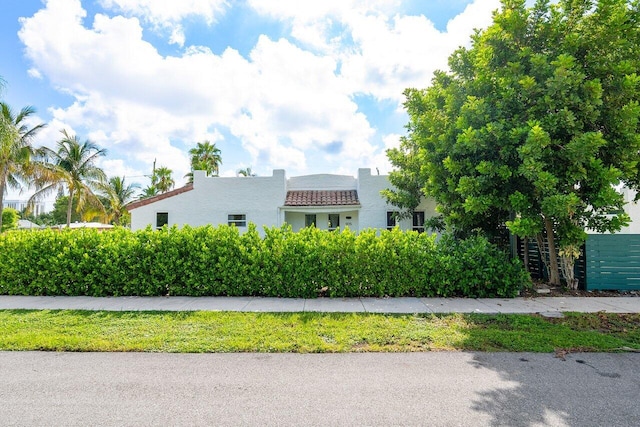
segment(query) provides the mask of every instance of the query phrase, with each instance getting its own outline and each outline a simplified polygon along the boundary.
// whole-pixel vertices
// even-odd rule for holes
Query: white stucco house
[[[193,183],[163,194],[131,203],[127,207],[131,215],[131,230],[143,229],[148,226],[159,228],[166,224],[170,226],[195,226],[228,224],[238,226],[242,231],[250,223],[255,223],[262,234],[262,226],[280,226],[287,222],[296,231],[312,224],[321,229],[332,230],[338,228],[356,231],[368,228],[390,228],[396,225],[394,213],[398,209],[386,203],[379,191],[391,187],[387,175],[372,175],[370,169],[359,169],[357,177],[342,175],[320,174],[287,178],[284,170],[274,170],[272,176],[250,177],[209,177],[202,171],[195,171]],[[400,229],[424,231],[424,220],[435,215],[435,200],[423,200],[416,209],[413,218],[398,221]]]

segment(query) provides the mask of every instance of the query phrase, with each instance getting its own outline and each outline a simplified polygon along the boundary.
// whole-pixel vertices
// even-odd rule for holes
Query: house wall
[[[288,210],[285,214],[285,222],[291,225],[293,231],[298,231],[305,227],[305,214],[316,214],[316,228],[324,230],[328,230],[328,218],[330,213],[336,213],[340,215],[340,229],[348,228],[353,231],[357,231],[359,223],[359,214],[357,210],[344,210],[348,208],[333,209],[332,211],[331,207],[325,207],[313,211],[311,207],[306,211],[298,211],[292,212]]]
[[[632,221],[629,226],[623,228],[619,233],[624,234],[640,234],[640,202],[635,202],[633,201],[636,195],[636,192],[632,190],[624,188],[623,193],[625,197],[626,204],[624,207],[625,212],[630,216]]]
[[[386,215],[388,211],[397,211],[398,208],[387,203],[385,199],[381,196],[380,192],[391,187],[387,175],[372,175],[370,169],[359,169],[358,174],[358,193],[360,202],[362,206],[359,213],[359,219],[364,228],[387,228],[387,217]],[[431,199],[423,199],[415,211],[425,211],[425,218],[429,218],[437,215],[435,208],[435,201]],[[398,225],[402,230],[411,230],[413,225],[411,218],[401,220]]]
[[[387,176],[372,175],[370,169],[359,169],[357,178],[350,176],[322,174],[297,177],[286,179],[284,170],[274,170],[272,177],[207,177],[203,171],[194,171],[193,189],[131,210],[131,228],[135,230],[156,225],[156,214],[160,212],[168,212],[169,226],[182,226],[187,224],[194,226],[228,224],[228,214],[245,214],[247,223],[254,222],[262,234],[262,226],[279,226],[286,222],[292,225],[292,230],[299,230],[305,226],[305,213],[316,213],[316,226],[321,229],[327,229],[328,213],[340,213],[340,228],[348,228],[354,231],[366,228],[387,228],[386,212],[398,210],[385,202],[379,191],[391,187]],[[357,189],[361,207],[344,206],[340,207],[283,207],[287,190],[352,190]],[[427,219],[435,214],[435,202],[425,200],[416,209],[424,211]],[[412,228],[411,218],[399,222],[400,228],[408,230]]]
[[[22,212],[23,210],[27,209],[28,205],[28,200],[3,200],[3,208],[9,208],[17,210],[18,212]],[[30,211],[33,215],[37,216],[47,212],[46,206],[44,202],[37,202],[39,203],[34,203],[31,207]]]
[[[355,177],[344,175],[319,174],[304,176],[292,177],[287,180],[287,189],[290,190],[350,190],[357,189],[357,182]]]
[[[283,203],[286,193],[285,186],[286,180],[284,170],[274,170],[272,177],[209,177],[202,171],[194,171],[193,190],[134,209],[131,213],[131,228],[135,230],[145,228],[148,224],[155,228],[157,212],[167,212],[169,217],[169,226],[175,225],[182,226],[186,224],[193,226],[228,224],[228,214],[246,214],[247,225],[251,221],[260,227],[264,224],[271,225],[280,225],[282,221],[279,217],[279,206]]]

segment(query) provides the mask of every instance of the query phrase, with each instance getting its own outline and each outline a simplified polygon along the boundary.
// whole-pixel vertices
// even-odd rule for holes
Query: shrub
[[[230,226],[167,228],[157,231],[149,228],[135,232],[120,228],[104,233],[89,229],[55,231],[43,230],[3,233],[0,237],[0,294],[31,295],[147,296],[172,295],[199,296],[265,296],[310,298],[322,295],[334,297],[430,296],[513,297],[529,279],[519,263],[481,237],[459,240],[446,236],[437,241],[435,236],[413,232],[364,230],[357,234],[348,230],[328,232],[311,227],[294,233],[287,224],[281,228],[266,228],[264,237],[260,236],[255,226],[251,224],[245,234]]]
[[[2,232],[14,229],[18,227],[18,221],[20,218],[18,211],[12,208],[3,208],[2,217],[2,226],[0,232]]]
[[[530,281],[528,276],[519,260],[511,258],[504,252],[483,237],[472,237],[462,240],[446,235],[438,243],[438,258],[437,279],[435,283],[438,295],[445,296],[490,297],[515,297],[520,289],[516,284],[522,285]]]

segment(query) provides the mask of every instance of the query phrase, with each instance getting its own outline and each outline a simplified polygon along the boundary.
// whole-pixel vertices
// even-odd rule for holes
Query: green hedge
[[[325,295],[332,297],[432,296],[505,297],[515,296],[529,280],[520,263],[479,237],[458,241],[446,236],[436,241],[435,236],[413,232],[364,230],[358,234],[348,231],[330,232],[309,228],[293,233],[289,227],[266,229],[263,238],[252,224],[246,233],[240,234],[237,228],[228,226],[136,231],[120,229],[103,233],[88,229],[60,231],[48,230],[10,232],[0,235],[0,294],[19,295],[157,296],[162,295],[207,296],[267,296],[309,298]]]

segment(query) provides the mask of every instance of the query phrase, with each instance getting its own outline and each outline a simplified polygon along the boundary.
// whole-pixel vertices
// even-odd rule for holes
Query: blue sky
[[[384,150],[396,145],[408,119],[402,108],[402,91],[407,87],[427,87],[434,70],[446,68],[447,58],[456,47],[467,44],[474,28],[484,28],[491,22],[491,12],[499,7],[499,0],[337,0],[311,1],[287,0],[19,0],[0,0],[3,12],[0,16],[0,74],[8,84],[1,98],[16,110],[28,104],[37,108],[37,121],[49,124],[34,144],[54,146],[64,128],[109,150],[100,164],[110,176],[126,176],[128,181],[145,185],[153,163],[171,168],[178,187],[189,168],[187,151],[199,141],[210,140],[222,150],[221,175],[233,176],[239,168],[251,167],[258,175],[270,175],[273,169],[285,168],[289,176],[317,173],[356,174],[359,167],[378,168],[382,174],[390,169]]]

